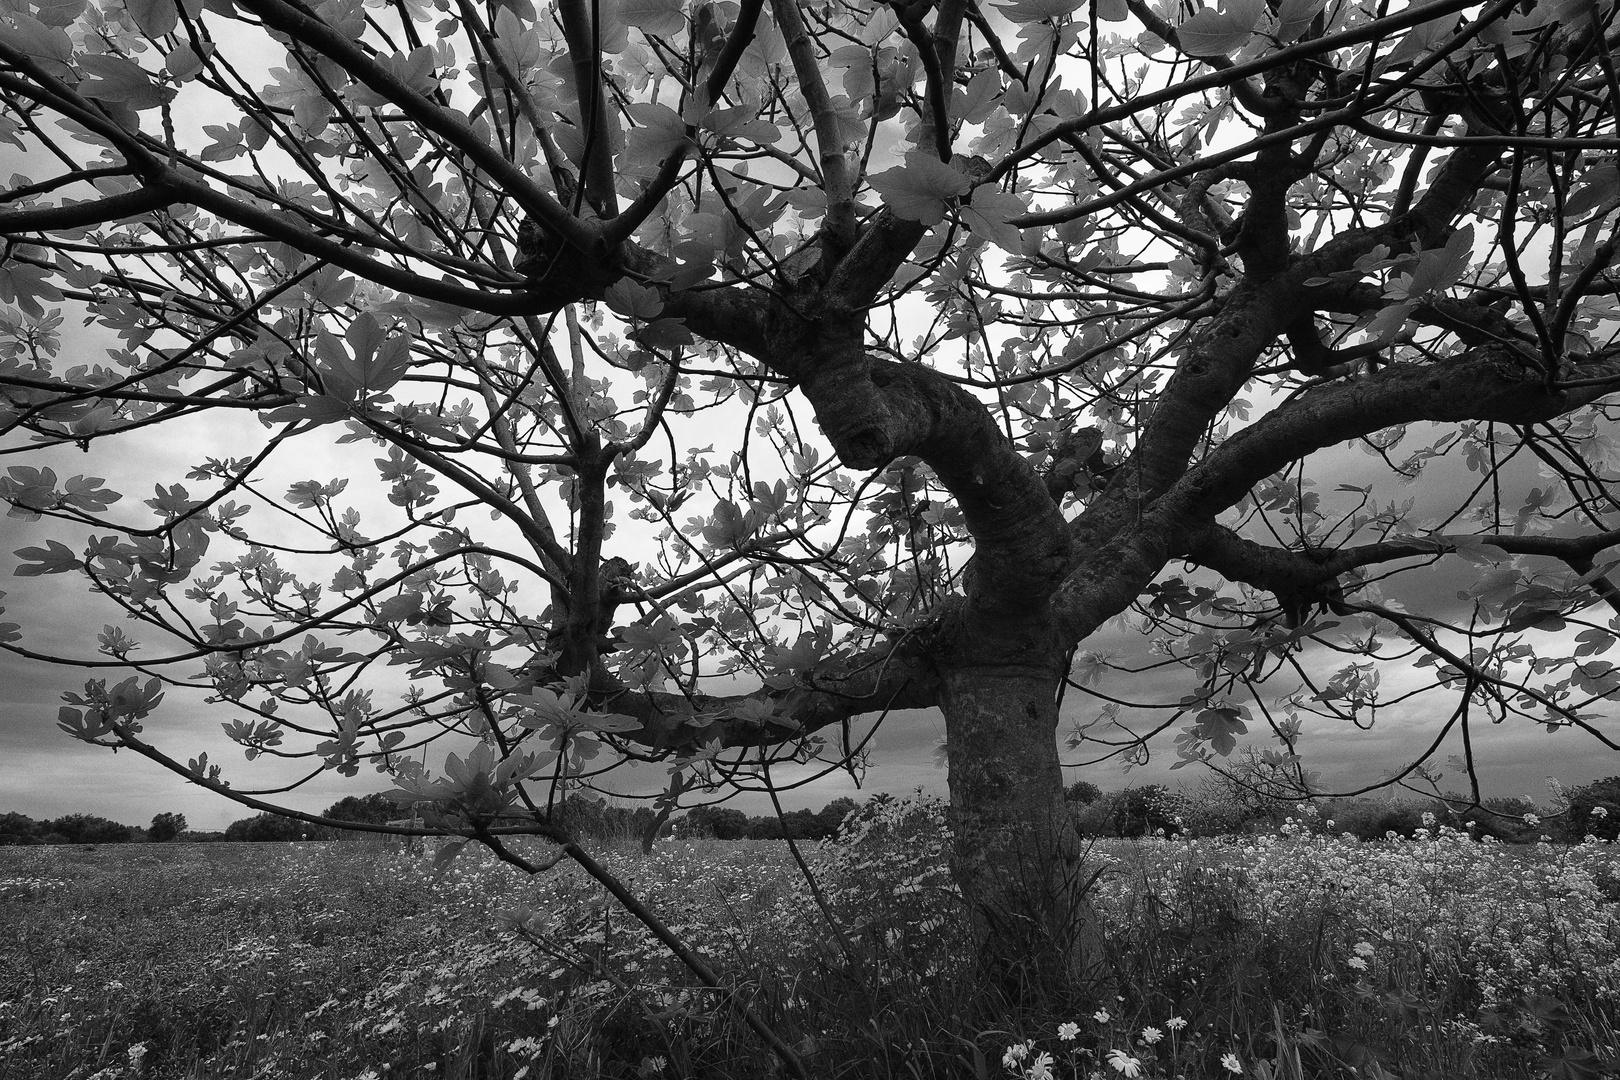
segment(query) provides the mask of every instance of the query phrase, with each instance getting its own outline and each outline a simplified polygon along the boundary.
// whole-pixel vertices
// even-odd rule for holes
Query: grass
[[[832,931],[779,842],[665,842],[649,857],[627,848],[604,856],[632,889],[714,964],[818,1077],[1232,1077],[1372,1077],[1584,1080],[1616,1075],[1620,982],[1620,859],[1610,844],[1512,849],[1445,835],[1396,844],[1366,844],[1299,833],[1232,844],[1157,840],[1103,844],[1090,857],[1105,868],[1094,899],[1109,931],[1101,977],[1086,988],[986,986],[972,958],[966,916],[943,867],[945,837],[937,806],[902,803],[861,833],[811,854],[839,931]],[[560,867],[533,881],[470,851],[435,881],[422,859],[385,846],[342,844],[0,848],[0,1080],[365,1078],[758,1077],[777,1075],[775,1061],[726,1004],[696,981],[581,873]]]

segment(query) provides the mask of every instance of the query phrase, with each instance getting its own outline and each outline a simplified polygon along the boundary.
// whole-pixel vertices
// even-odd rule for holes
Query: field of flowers
[[[783,843],[663,841],[653,853],[607,851],[603,861],[712,964],[818,1077],[1075,1077],[1448,1078],[1585,1080],[1620,1075],[1620,856],[1612,845],[1508,847],[1446,833],[1372,845],[1297,830],[1237,843],[1146,839],[1093,848],[1108,953],[1087,989],[990,983],[968,949],[968,924],[944,866],[945,834],[938,805],[900,802],[838,842],[804,850],[822,890],[818,902]],[[423,857],[367,843],[0,848],[0,1080],[365,1078],[756,1077],[780,1075],[774,1058],[721,996],[703,988],[587,876],[561,866],[533,880],[469,850],[436,880]]]

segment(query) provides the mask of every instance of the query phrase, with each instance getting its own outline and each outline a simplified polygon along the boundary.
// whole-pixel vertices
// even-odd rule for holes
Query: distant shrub
[[[184,814],[170,813],[160,813],[154,816],[147,831],[149,841],[157,843],[171,842],[187,829],[187,822]]]
[[[618,842],[641,841],[657,822],[657,814],[648,806],[629,807],[613,803],[602,797],[592,797],[579,792],[568,796],[556,813],[562,825],[575,835],[600,842]]]
[[[1102,798],[1103,792],[1096,784],[1083,780],[1078,780],[1066,787],[1064,793],[1064,798],[1066,802],[1083,806],[1090,805]]]
[[[0,814],[0,846],[13,846],[39,844],[43,843],[41,823],[19,813]]]
[[[370,824],[385,824],[389,821],[401,817],[404,812],[399,804],[382,793],[374,793],[364,796],[350,796],[343,798],[326,809],[321,816],[337,820]]]
[[[691,809],[674,824],[674,835],[684,838],[710,838],[722,840],[734,840],[746,838],[749,834],[750,820],[742,811],[730,807],[712,806],[698,806]]]
[[[807,809],[786,811],[779,817],[775,814],[749,816],[734,808],[718,806],[695,806],[673,824],[673,835],[685,838],[709,838],[723,840],[743,839],[813,841],[829,839],[837,835],[845,820],[852,814],[859,815],[867,811],[849,798],[834,799],[819,811]],[[867,807],[879,807],[887,804],[887,799],[880,797],[868,803]],[[637,811],[647,814],[650,822],[651,811]]]
[[[1569,807],[1564,829],[1567,839],[1575,843],[1589,835],[1612,841],[1620,839],[1620,776],[1614,776],[1574,789],[1569,795]]]
[[[104,818],[86,814],[70,814],[41,824],[52,834],[63,838],[54,841],[47,838],[47,843],[92,844],[109,844],[128,843],[135,839],[139,829]]]
[[[1079,834],[1088,837],[1110,837],[1115,835],[1114,830],[1113,812],[1115,795],[1106,792],[1093,802],[1083,804],[1079,803],[1070,803],[1070,820]]]
[[[1174,835],[1183,831],[1190,804],[1186,797],[1161,785],[1153,784],[1118,792],[1104,793],[1090,803],[1069,803],[1071,823],[1082,836],[1122,838],[1150,835]]]
[[[235,842],[289,842],[304,839],[307,834],[309,839],[327,839],[328,837],[314,835],[318,830],[304,822],[268,813],[263,813],[253,817],[241,819],[231,823],[225,831],[224,840]]]
[[[1358,798],[1346,800],[1336,800],[1325,816],[1335,822],[1331,831],[1338,834],[1348,833],[1362,840],[1382,840],[1391,832],[1410,840],[1423,825],[1422,816],[1428,808],[1414,803]]]
[[[1264,825],[1268,823],[1254,815],[1252,808],[1234,796],[1225,783],[1207,782],[1198,787],[1192,796],[1188,797],[1182,814],[1184,830],[1200,837],[1241,834],[1257,824]]]

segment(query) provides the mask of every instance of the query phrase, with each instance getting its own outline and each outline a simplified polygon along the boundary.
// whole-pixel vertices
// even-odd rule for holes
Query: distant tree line
[[[1447,792],[1428,798],[1374,798],[1308,799],[1303,791],[1289,791],[1279,776],[1237,771],[1206,782],[1190,793],[1175,792],[1163,785],[1149,784],[1118,792],[1104,792],[1081,780],[1065,790],[1072,820],[1082,834],[1094,837],[1135,837],[1147,835],[1229,836],[1250,833],[1273,833],[1291,823],[1301,830],[1377,841],[1393,834],[1410,840],[1421,829],[1446,828],[1508,843],[1528,843],[1544,839],[1576,843],[1590,835],[1606,841],[1620,840],[1620,776],[1611,777],[1564,792],[1565,803],[1553,817],[1525,798],[1485,798],[1478,802],[1463,793]]]
[[[658,821],[655,812],[647,807],[629,808],[611,804],[607,800],[576,793],[569,796],[554,812],[554,816],[577,835],[596,841],[638,838]],[[233,822],[225,830],[223,840],[238,842],[277,842],[342,839],[344,831],[265,813]],[[320,816],[341,821],[370,824],[386,824],[410,819],[412,811],[382,793],[347,797],[327,808]],[[422,824],[431,827],[436,823],[436,815],[425,807],[418,817]]]
[[[65,815],[54,819],[36,820],[19,813],[0,813],[0,846],[15,846],[65,844],[93,845],[149,842],[160,843],[176,840],[188,829],[184,814],[162,813],[155,815],[147,828],[123,824],[103,817],[79,813]]]
[[[1562,813],[1543,820],[1536,806],[1524,798],[1486,798],[1479,804],[1457,792],[1426,799],[1353,798],[1305,801],[1303,792],[1290,788],[1285,770],[1269,770],[1257,755],[1238,759],[1237,767],[1185,794],[1155,783],[1107,793],[1088,781],[1074,782],[1065,792],[1072,822],[1086,836],[1123,838],[1150,835],[1236,835],[1276,831],[1291,822],[1301,829],[1379,840],[1392,833],[1408,839],[1432,823],[1510,843],[1533,842],[1543,837],[1575,843],[1589,835],[1610,841],[1620,840],[1620,775],[1565,791]],[[724,840],[756,839],[817,841],[835,836],[848,814],[873,810],[891,797],[880,793],[863,805],[843,796],[822,807],[754,817],[728,806],[697,806],[672,821],[663,821],[648,806],[630,808],[576,793],[556,808],[557,817],[579,837],[600,842],[639,840],[651,834]],[[335,840],[342,831],[266,813],[233,821],[222,833],[191,832],[182,813],[159,813],[145,829],[85,813],[38,821],[20,813],[0,813],[0,846],[57,844],[82,845],[185,841],[280,842]],[[343,798],[326,809],[321,816],[346,822],[382,824],[408,817],[410,812],[381,793]]]
[[[685,838],[711,838],[723,840],[766,839],[819,840],[834,837],[846,816],[860,808],[852,798],[842,797],[834,800],[818,811],[804,809],[786,812],[782,815],[750,816],[737,809],[723,806],[699,806],[690,810],[674,823],[672,835]]]

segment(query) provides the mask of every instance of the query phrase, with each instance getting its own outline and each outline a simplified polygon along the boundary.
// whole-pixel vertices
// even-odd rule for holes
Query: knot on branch
[[[531,288],[545,298],[546,307],[550,308],[585,299],[600,299],[607,289],[623,275],[624,269],[617,254],[604,248],[596,253],[581,251],[534,219],[525,219],[519,229],[517,240],[518,256],[513,266],[529,279]]]
[[[1296,629],[1308,621],[1317,612],[1337,611],[1344,601],[1344,591],[1337,577],[1324,580],[1309,586],[1293,590],[1281,589],[1274,594],[1278,602],[1283,623],[1290,630]]]
[[[814,365],[811,375],[800,385],[814,406],[819,424],[843,463],[852,469],[876,469],[905,451],[896,432],[897,418],[889,406],[884,389],[890,381],[887,372],[875,367],[863,350],[842,350]]]

